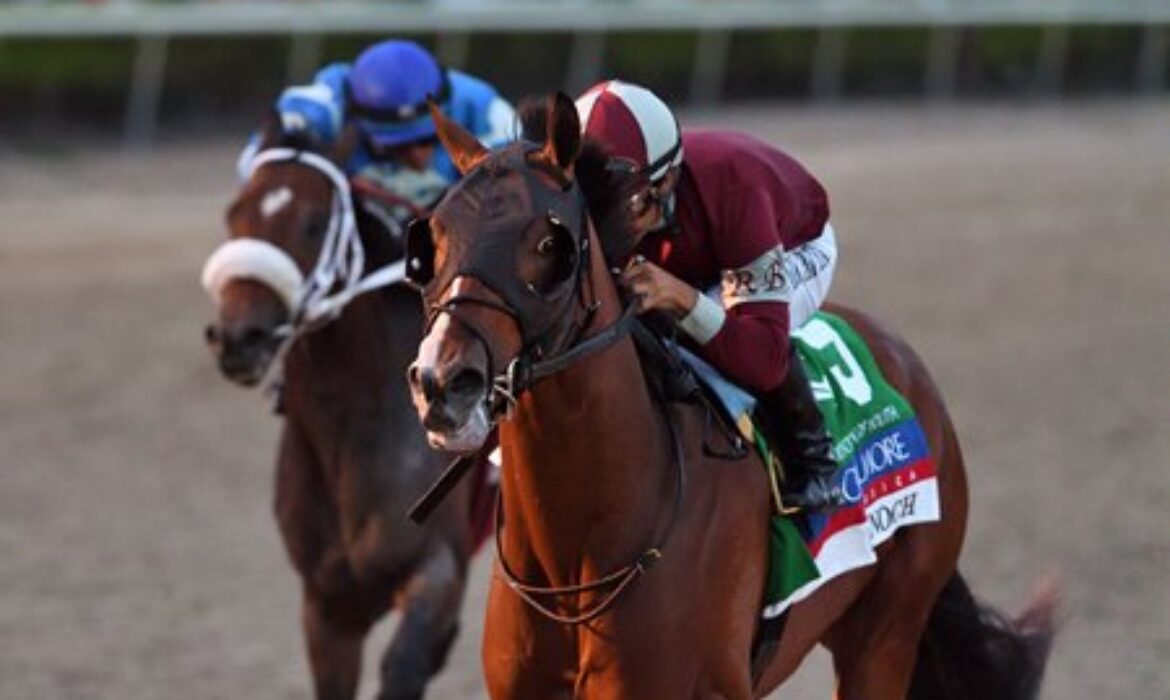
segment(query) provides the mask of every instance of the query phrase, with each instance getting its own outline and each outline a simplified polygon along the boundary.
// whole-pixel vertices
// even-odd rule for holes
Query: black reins
[[[630,333],[636,319],[636,305],[630,302],[624,309],[618,320],[598,333],[577,342],[563,352],[545,360],[531,360],[530,355],[522,354],[510,364],[507,371],[493,380],[491,414],[497,418],[505,413],[521,394],[538,381],[558,373],[582,360],[615,344]],[[474,464],[487,457],[485,447],[473,453],[461,456],[452,461],[430,488],[417,500],[408,513],[412,521],[422,524]],[[491,348],[481,331],[468,321],[448,311],[448,315],[463,325],[483,345],[490,371],[492,362]],[[467,297],[460,303],[477,303],[512,315],[512,311],[502,304]]]
[[[581,211],[580,237],[573,237],[576,250],[571,287],[552,314],[541,313],[534,320],[543,324],[536,329],[529,328],[520,312],[526,308],[528,297],[505,294],[510,288],[493,289],[490,281],[495,275],[476,276],[474,268],[460,270],[445,283],[448,288],[460,275],[476,280],[498,296],[499,300],[457,293],[428,307],[427,334],[439,317],[445,315],[475,338],[486,355],[487,377],[491,383],[484,396],[488,418],[493,427],[501,417],[508,418],[521,395],[539,381],[556,374],[608,348],[630,335],[637,322],[638,299],[630,299],[614,322],[586,338],[600,304],[595,297],[586,302],[586,291],[596,294],[592,279],[590,235],[585,212]],[[497,557],[501,579],[527,604],[549,620],[575,626],[597,618],[613,606],[622,592],[659,560],[674,528],[685,498],[685,452],[680,431],[671,414],[670,402],[652,390],[669,430],[673,463],[676,469],[674,505],[668,520],[655,544],[642,551],[631,563],[591,581],[567,586],[537,586],[520,580],[506,560],[500,535],[503,527],[502,492],[497,494],[495,522]],[[483,331],[458,311],[461,306],[476,306],[506,315],[517,326],[523,346],[503,372],[496,374],[491,342]],[[474,453],[456,459],[410,510],[409,517],[420,524],[473,466],[486,456],[490,442]],[[544,604],[538,597],[552,597],[599,592],[610,589],[597,603],[569,616],[559,613],[556,604]],[[558,329],[558,319],[577,317],[562,331]],[[579,300],[585,314],[572,313],[575,300]],[[559,224],[551,210],[548,217]],[[531,284],[526,291],[536,293]]]
[[[568,586],[538,586],[522,582],[507,562],[500,535],[503,527],[502,493],[497,494],[495,517],[495,545],[500,574],[506,584],[527,604],[546,618],[566,625],[579,625],[595,619],[610,609],[624,591],[662,557],[685,498],[685,455],[681,434],[670,413],[670,402],[659,396],[655,396],[671,436],[672,461],[676,468],[674,505],[668,522],[657,543],[643,551],[629,564],[592,581]],[[616,321],[595,334],[583,339],[579,337],[589,325],[597,304],[588,305],[586,319],[567,335],[570,339],[568,348],[548,359],[534,360],[532,353],[522,351],[503,374],[493,379],[493,390],[489,394],[489,415],[493,421],[508,413],[520,395],[541,379],[557,374],[590,356],[612,346],[630,334],[636,324],[637,301],[630,300]],[[414,506],[409,513],[412,520],[421,523],[467,472],[485,456],[486,447],[472,454],[457,458]],[[461,304],[476,305],[505,314],[519,324],[521,320],[516,312],[504,303],[472,296],[455,296],[434,307],[429,327],[440,314],[446,314],[465,328],[483,347],[488,362],[489,376],[493,376],[491,346],[485,335],[473,324],[454,311]],[[595,592],[609,588],[609,592],[594,605],[577,614],[564,615],[539,599]]]

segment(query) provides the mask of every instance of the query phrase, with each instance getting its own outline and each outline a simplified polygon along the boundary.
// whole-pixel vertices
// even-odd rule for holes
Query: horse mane
[[[611,156],[601,143],[586,136],[582,141],[581,149],[574,163],[574,173],[584,195],[590,217],[598,234],[607,264],[614,265],[623,261],[632,253],[635,239],[626,214],[626,201],[645,184],[641,175],[606,167]],[[519,103],[517,111],[523,139],[536,143],[544,143],[547,133],[548,97],[524,97]]]

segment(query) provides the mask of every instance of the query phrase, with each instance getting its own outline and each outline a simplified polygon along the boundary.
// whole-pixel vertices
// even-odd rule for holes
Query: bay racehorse
[[[558,94],[545,110],[543,142],[520,142],[503,151],[487,153],[461,128],[436,114],[442,141],[465,174],[427,221],[417,222],[408,233],[408,269],[424,290],[429,328],[408,375],[420,418],[434,442],[455,450],[475,450],[497,421],[504,463],[497,562],[488,604],[482,658],[492,698],[733,699],[760,697],[778,686],[819,642],[831,651],[840,700],[1031,698],[1037,692],[1052,633],[1053,596],[1040,595],[1023,615],[1011,621],[976,603],[956,569],[968,510],[966,477],[956,434],[934,383],[912,348],[868,317],[847,308],[834,308],[866,339],[885,376],[914,406],[937,464],[942,521],[904,529],[878,549],[878,562],[835,578],[793,608],[777,648],[753,671],[753,649],[765,579],[769,502],[765,471],[754,454],[733,462],[713,455],[703,407],[658,402],[628,333],[630,307],[623,307],[601,251],[612,233],[590,223],[624,221],[603,205],[625,206],[617,176],[582,156],[577,116],[570,98]]]
[[[440,669],[456,634],[469,557],[474,545],[469,525],[470,492],[465,486],[421,529],[404,518],[409,503],[434,476],[442,457],[428,449],[413,413],[403,374],[419,343],[422,319],[416,292],[401,283],[401,241],[363,208],[337,164],[345,161],[348,140],[329,155],[280,146],[278,129],[270,128],[248,179],[226,213],[230,239],[213,254],[204,269],[204,284],[218,304],[218,319],[207,328],[207,338],[224,376],[247,387],[259,383],[270,368],[284,373],[280,401],[283,423],[275,474],[275,513],[287,552],[302,581],[302,624],[317,698],[354,698],[358,684],[364,640],[372,625],[392,608],[401,612],[401,623],[381,662],[381,698],[421,698],[429,679]]]

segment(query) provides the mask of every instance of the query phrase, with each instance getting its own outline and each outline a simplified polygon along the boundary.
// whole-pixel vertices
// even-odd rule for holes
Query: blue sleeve
[[[326,145],[332,143],[341,132],[346,111],[346,86],[350,69],[348,64],[336,63],[327,66],[318,71],[310,85],[287,87],[278,98],[275,107],[280,117],[282,128],[287,134],[306,134],[315,144]]]

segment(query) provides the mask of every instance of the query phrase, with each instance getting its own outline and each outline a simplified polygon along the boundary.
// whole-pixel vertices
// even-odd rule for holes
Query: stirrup
[[[818,477],[811,477],[803,490],[789,495],[781,510],[782,515],[808,514],[828,512],[844,504],[845,500],[839,488],[826,486],[824,481]],[[803,504],[798,501],[808,499]]]

